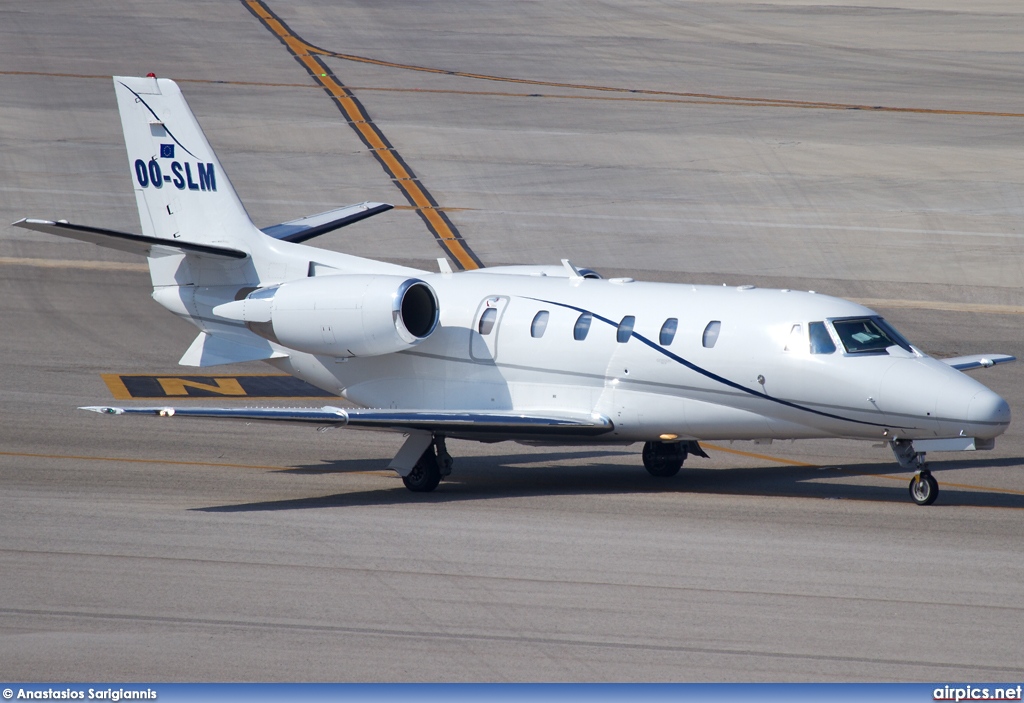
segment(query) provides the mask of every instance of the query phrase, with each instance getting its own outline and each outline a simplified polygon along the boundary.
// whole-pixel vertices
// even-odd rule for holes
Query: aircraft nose
[[[991,434],[985,433],[977,433],[982,436],[988,435],[993,437],[1003,432],[1008,427],[1011,417],[1011,413],[1008,403],[996,393],[988,389],[984,389],[977,392],[972,398],[969,404],[967,418],[969,423],[974,423],[991,428]]]

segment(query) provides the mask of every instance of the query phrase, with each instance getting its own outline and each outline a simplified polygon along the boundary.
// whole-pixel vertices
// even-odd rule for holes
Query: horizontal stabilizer
[[[179,364],[184,366],[203,367],[276,358],[285,358],[287,354],[274,350],[269,343],[252,336],[256,343],[239,342],[219,336],[211,335],[202,331],[180,360]]]
[[[294,243],[300,243],[334,230],[341,228],[380,213],[393,209],[391,204],[372,202],[364,202],[301,218],[262,229],[265,234],[277,239]]]
[[[978,354],[942,359],[940,360],[954,368],[962,371],[986,368],[1005,363],[1016,361],[1016,357],[1009,355],[1002,354],[986,355]]]
[[[465,436],[498,434],[507,435],[554,435],[593,436],[608,433],[614,428],[609,418],[598,415],[568,414],[529,414],[510,412],[466,411],[388,410],[325,406],[321,408],[269,408],[135,407],[123,408],[104,406],[90,406],[79,409],[114,415],[132,414],[263,421],[295,422],[397,431],[419,430],[431,432],[442,432]]]
[[[158,247],[206,256],[229,259],[243,259],[248,256],[247,252],[219,246],[202,244],[172,239],[165,239],[99,228],[73,224],[67,222],[32,219],[26,218],[13,223],[13,226],[60,236],[149,257],[153,248]]]

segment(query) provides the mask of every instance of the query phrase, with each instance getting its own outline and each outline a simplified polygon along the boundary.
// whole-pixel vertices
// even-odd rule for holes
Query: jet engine
[[[345,357],[374,356],[397,352],[412,347],[430,336],[438,323],[439,311],[436,293],[423,280],[385,275],[356,275],[342,274],[301,279],[254,291],[244,299],[220,305],[212,309],[215,315],[245,322],[247,327],[257,335],[286,347],[309,353]]]

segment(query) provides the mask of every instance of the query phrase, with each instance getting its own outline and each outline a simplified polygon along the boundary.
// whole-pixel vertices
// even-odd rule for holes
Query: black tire
[[[915,503],[919,505],[931,505],[936,501],[939,491],[938,483],[930,473],[925,471],[913,477],[910,482],[909,487],[910,494]]]
[[[687,455],[683,443],[646,442],[642,451],[643,462],[646,469],[652,476],[663,478],[675,476],[680,470]]]
[[[403,478],[403,482],[408,490],[415,492],[431,492],[437,487],[441,479],[441,471],[432,446],[425,451],[409,474]]]

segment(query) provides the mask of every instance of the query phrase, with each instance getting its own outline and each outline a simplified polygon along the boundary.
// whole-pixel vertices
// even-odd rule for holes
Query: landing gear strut
[[[450,475],[453,461],[445,446],[445,439],[443,435],[438,435],[433,438],[431,445],[426,448],[409,474],[403,477],[403,482],[410,491],[417,492],[428,492],[433,491],[444,477]]]
[[[909,492],[913,500],[919,505],[932,505],[936,500],[939,493],[939,485],[927,468],[924,452],[917,452],[914,448],[911,440],[895,440],[889,443],[900,466],[905,470],[916,471],[909,484]]]

